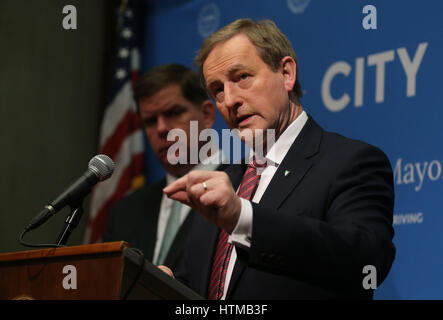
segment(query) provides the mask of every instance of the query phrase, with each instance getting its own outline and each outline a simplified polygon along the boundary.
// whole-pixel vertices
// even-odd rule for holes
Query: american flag
[[[139,118],[133,98],[133,88],[137,79],[140,67],[140,63],[137,38],[136,36],[137,26],[135,6],[137,5],[137,0],[123,0],[118,13],[118,43],[116,59],[112,82],[111,96],[102,120],[100,136],[100,154],[106,154],[116,162],[114,172],[111,178],[95,186],[92,195],[88,223],[85,236],[85,243],[92,243],[99,242],[105,230],[110,209],[113,204],[127,193],[143,185],[145,181],[143,170],[144,141]]]

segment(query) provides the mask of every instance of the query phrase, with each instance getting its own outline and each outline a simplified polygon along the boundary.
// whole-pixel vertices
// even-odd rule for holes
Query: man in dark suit
[[[368,144],[325,131],[304,111],[299,99],[302,94],[298,78],[297,58],[290,43],[273,22],[268,20],[256,22],[249,19],[240,19],[219,30],[206,39],[196,58],[207,90],[213,98],[226,123],[255,147],[248,165],[233,165],[224,172],[193,171],[163,189],[169,197],[190,205],[199,213],[194,219],[183,262],[176,273],[177,278],[205,297],[212,299],[329,299],[339,298],[372,299],[374,287],[379,286],[390,270],[395,254],[392,223],[394,199],[392,170],[388,159],[382,151]],[[270,140],[263,130],[273,133],[275,141]],[[264,149],[265,153],[257,152],[257,140]],[[367,276],[375,278],[370,286],[366,281]],[[371,270],[376,274],[367,275],[365,270]],[[173,274],[166,268],[162,268],[166,273]]]
[[[167,64],[153,68],[143,75],[135,88],[134,97],[137,104],[142,124],[154,153],[166,172],[166,177],[158,182],[141,188],[117,202],[111,209],[106,231],[103,237],[103,241],[112,241],[125,240],[133,247],[140,249],[144,254],[145,258],[154,263],[164,264],[174,269],[182,255],[184,240],[188,231],[193,214],[188,206],[182,206],[177,202],[167,198],[162,191],[166,184],[171,182],[194,169],[214,170],[218,164],[211,164],[211,159],[219,155],[213,154],[204,160],[210,164],[204,165],[190,161],[190,153],[198,153],[202,144],[194,145],[188,140],[185,147],[188,155],[182,162],[174,163],[174,154],[168,154],[169,148],[176,143],[167,136],[174,130],[182,130],[189,138],[191,131],[191,120],[197,125],[197,133],[212,127],[215,117],[215,108],[200,83],[198,75],[193,71],[183,66],[175,64]]]

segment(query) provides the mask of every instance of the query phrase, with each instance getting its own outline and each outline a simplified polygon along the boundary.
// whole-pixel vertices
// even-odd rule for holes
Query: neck
[[[286,112],[282,113],[281,118],[280,125],[276,130],[275,136],[275,140],[277,140],[281,135],[289,126],[292,122],[296,120],[301,113],[302,113],[303,109],[302,105],[299,103],[289,100],[288,109],[287,107]]]
[[[268,135],[265,129],[262,136],[254,136],[254,142],[251,147],[253,148],[254,153],[266,155],[268,151],[272,146],[279,138],[284,131],[296,120],[303,111],[303,108],[301,104],[290,101],[285,113],[284,111],[281,116],[280,125],[274,130],[274,135]]]

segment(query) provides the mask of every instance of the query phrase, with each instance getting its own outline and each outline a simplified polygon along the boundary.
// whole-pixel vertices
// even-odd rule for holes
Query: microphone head
[[[102,181],[108,179],[113,173],[115,166],[115,165],[112,159],[106,155],[102,154],[100,154],[95,156],[89,161],[88,168],[98,175],[100,181]]]

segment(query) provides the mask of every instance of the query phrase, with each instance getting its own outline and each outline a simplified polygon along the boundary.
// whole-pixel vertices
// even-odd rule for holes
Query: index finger
[[[178,179],[167,186],[163,189],[163,191],[167,196],[171,196],[170,195],[180,191],[186,191],[187,181],[188,175],[184,175],[184,176]]]
[[[188,174],[188,186],[192,186],[192,185],[206,181],[216,177],[220,175],[220,171],[197,170],[196,170],[189,173]]]
[[[220,173],[216,171],[199,170],[195,170],[190,172],[164,188],[163,191],[166,195],[170,196],[170,195],[179,191],[186,191],[188,186],[189,187],[197,183],[201,183],[202,182],[210,179],[218,175]]]

